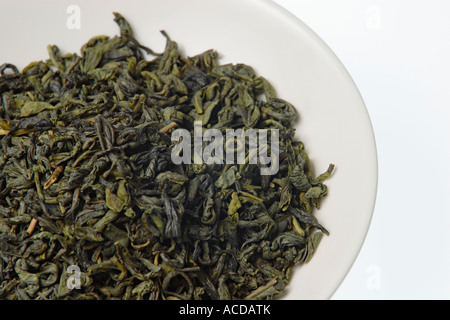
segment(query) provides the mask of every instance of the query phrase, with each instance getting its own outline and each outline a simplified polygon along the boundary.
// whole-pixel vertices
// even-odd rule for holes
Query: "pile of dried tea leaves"
[[[333,170],[332,164],[324,174],[316,176],[302,142],[294,141],[295,108],[277,96],[267,80],[257,75],[251,67],[241,64],[219,65],[217,51],[210,50],[192,57],[181,56],[177,44],[163,31],[167,40],[164,52],[156,53],[136,41],[129,23],[118,13],[113,14],[121,32],[117,37],[96,36],[83,45],[79,53],[62,54],[56,45],[48,45],[48,60],[29,63],[21,72],[12,64],[2,64],[0,70],[0,299],[271,299],[286,289],[294,266],[310,260],[322,236],[329,233],[315,218],[313,212],[328,191],[323,183]],[[203,127],[224,130],[232,128],[279,129],[279,171],[273,175],[260,175],[259,164],[173,164],[171,134],[177,127],[193,131],[194,121],[202,121]]]

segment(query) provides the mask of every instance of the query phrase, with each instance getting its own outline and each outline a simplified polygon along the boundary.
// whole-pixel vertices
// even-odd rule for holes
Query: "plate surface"
[[[133,25],[137,40],[158,52],[164,51],[165,39],[159,31],[164,30],[179,44],[185,55],[191,56],[212,48],[220,52],[222,63],[245,63],[254,67],[257,73],[267,78],[274,86],[279,96],[295,105],[301,115],[296,135],[303,141],[318,173],[325,171],[330,163],[336,164],[335,174],[326,182],[329,193],[316,214],[319,220],[330,232],[330,237],[324,237],[313,259],[307,264],[295,269],[293,276],[283,299],[327,299],[332,297],[354,262],[362,246],[369,227],[375,202],[377,185],[377,158],[375,141],[370,120],[362,98],[348,73],[332,51],[305,25],[295,17],[274,3],[264,0],[157,0],[135,1],[100,0],[92,1],[66,0],[14,1],[0,0],[0,10],[5,13],[0,20],[0,63],[9,62],[17,65],[20,70],[30,62],[48,58],[46,45],[57,44],[63,52],[79,52],[81,45],[94,36],[104,34],[112,36],[119,33],[113,18],[112,11],[118,11]]]

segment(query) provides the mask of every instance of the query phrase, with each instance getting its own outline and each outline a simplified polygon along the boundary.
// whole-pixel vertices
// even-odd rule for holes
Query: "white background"
[[[372,121],[377,145],[379,172],[377,200],[371,225],[364,244],[356,261],[332,299],[450,299],[450,293],[450,128],[450,2],[446,0],[338,0],[274,0],[303,21],[326,42],[344,64],[361,92]]]

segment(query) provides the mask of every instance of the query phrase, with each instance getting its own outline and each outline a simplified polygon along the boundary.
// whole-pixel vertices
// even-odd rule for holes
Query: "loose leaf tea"
[[[334,169],[332,164],[325,173],[316,176],[302,142],[294,140],[296,111],[290,103],[277,97],[271,84],[246,64],[220,64],[218,53],[213,49],[189,58],[181,55],[178,45],[163,31],[167,46],[162,53],[157,53],[136,41],[130,24],[118,13],[113,13],[121,33],[114,37],[96,36],[81,47],[80,53],[63,54],[56,45],[48,45],[49,59],[30,63],[20,72],[13,64],[0,65],[0,299],[272,299],[286,289],[294,267],[311,259],[323,235],[329,233],[313,214],[328,191],[324,182]],[[200,130],[215,129],[224,134],[227,129],[253,129],[257,132],[279,130],[278,171],[272,175],[261,175],[262,162],[252,163],[247,155],[243,163],[173,163],[171,156],[175,146],[170,134],[180,128],[194,134],[195,122],[201,122]],[[249,150],[248,144],[239,147]]]

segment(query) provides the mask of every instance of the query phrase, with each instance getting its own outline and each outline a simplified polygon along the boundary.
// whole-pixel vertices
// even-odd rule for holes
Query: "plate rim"
[[[363,112],[369,125],[370,137],[372,141],[373,152],[375,156],[373,166],[374,164],[374,191],[370,205],[370,211],[367,215],[367,219],[364,228],[364,235],[359,244],[354,251],[352,260],[348,265],[345,272],[330,291],[326,299],[331,299],[345,280],[352,269],[356,261],[359,256],[368,236],[372,222],[375,213],[375,209],[378,192],[379,166],[378,157],[378,151],[376,137],[374,129],[367,106],[361,93],[355,81],[343,63],[338,56],[328,44],[310,27],[296,15],[278,3],[272,0],[246,0],[256,3],[264,5],[270,10],[274,10],[281,14],[293,24],[304,32],[307,32],[311,39],[322,48],[333,61],[334,65],[339,67],[341,74],[345,75],[353,88],[354,94],[356,94],[360,101]]]

